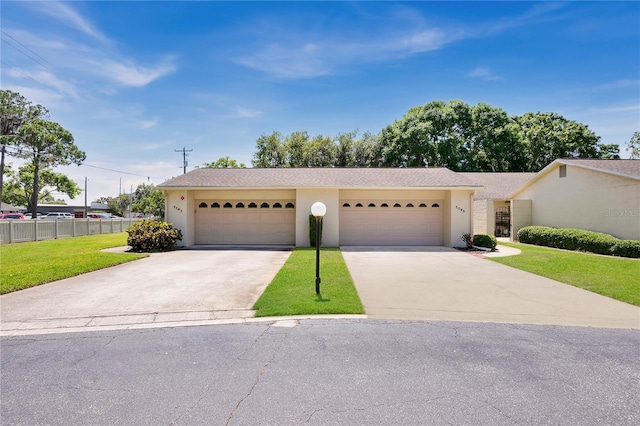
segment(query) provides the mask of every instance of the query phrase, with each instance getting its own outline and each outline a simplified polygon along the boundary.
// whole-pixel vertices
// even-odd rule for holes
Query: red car
[[[4,214],[0,214],[0,219],[25,219],[25,216],[21,213],[2,213]]]

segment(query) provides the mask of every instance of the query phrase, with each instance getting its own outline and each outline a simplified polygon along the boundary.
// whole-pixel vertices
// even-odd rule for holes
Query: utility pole
[[[183,156],[183,173],[186,173],[186,169],[188,164],[187,160],[187,156],[188,156],[187,152],[191,152],[193,151],[192,149],[186,150],[186,148],[184,146],[183,148],[178,150],[173,150],[176,152],[181,152]]]

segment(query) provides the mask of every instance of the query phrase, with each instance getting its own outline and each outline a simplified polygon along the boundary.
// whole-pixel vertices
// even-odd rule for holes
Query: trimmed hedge
[[[179,229],[174,228],[172,224],[166,222],[149,219],[146,219],[133,223],[127,230],[128,235],[127,244],[132,247],[132,251],[137,252],[146,252],[169,251],[175,249],[178,241],[182,240],[182,235]]]
[[[640,241],[634,240],[621,240],[608,234],[580,229],[564,228],[555,228],[543,226],[528,226],[519,230],[517,234],[518,241],[525,243],[569,250],[585,251],[598,254],[619,256],[623,257],[640,258]]]
[[[497,243],[497,239],[491,235],[483,234],[478,234],[473,236],[473,245],[479,247],[488,248],[492,250],[492,251],[496,249]]]
[[[309,233],[310,247],[315,247],[316,245],[316,220],[315,216],[311,215],[309,215]],[[320,245],[322,244],[323,228],[323,220],[321,220],[320,225]]]

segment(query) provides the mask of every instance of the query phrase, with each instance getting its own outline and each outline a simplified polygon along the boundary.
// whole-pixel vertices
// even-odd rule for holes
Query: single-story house
[[[640,160],[619,159],[615,160],[589,159],[558,159],[551,163],[523,185],[507,196],[511,201],[511,233],[514,238],[520,228],[530,225],[577,228],[606,233],[622,239],[640,240]]]
[[[24,212],[26,209],[22,207],[13,206],[13,205],[7,203],[1,202],[0,203],[0,213],[13,213]]]
[[[445,168],[295,168],[269,169],[222,169],[200,168],[169,180],[158,186],[166,195],[166,220],[182,231],[183,237],[182,245],[284,245],[309,246],[309,217],[312,204],[318,200],[328,207],[323,224],[323,246],[375,245],[407,245],[464,246],[461,234],[473,232],[473,192],[483,187],[466,177]]]
[[[502,172],[461,172],[459,173],[484,187],[476,191],[474,195],[474,205],[473,209],[475,234],[486,234],[498,237],[510,237],[510,201],[507,197],[537,174],[532,172],[512,172],[508,173]]]

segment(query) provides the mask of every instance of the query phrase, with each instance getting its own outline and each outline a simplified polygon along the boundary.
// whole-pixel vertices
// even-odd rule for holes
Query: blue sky
[[[87,153],[86,165],[57,168],[84,186],[85,175],[89,180],[89,199],[118,195],[121,182],[126,191],[144,182],[157,184],[182,172],[180,148],[191,149],[188,170],[227,155],[249,165],[259,135],[305,130],[312,134],[335,135],[353,130],[377,132],[405,114],[409,108],[435,100],[460,99],[472,105],[484,101],[513,115],[539,111],[552,111],[586,124],[607,143],[620,143],[623,157],[629,157],[624,145],[640,125],[640,2],[183,2],[1,2],[1,85],[49,108],[51,117],[73,133],[77,145]]]

